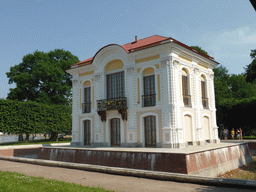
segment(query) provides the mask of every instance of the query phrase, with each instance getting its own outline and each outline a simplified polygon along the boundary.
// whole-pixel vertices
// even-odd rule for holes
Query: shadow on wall
[[[39,152],[39,148],[27,148],[23,149],[3,149],[1,150],[0,148],[0,156],[5,156],[22,157],[33,158],[37,158],[37,156]]]

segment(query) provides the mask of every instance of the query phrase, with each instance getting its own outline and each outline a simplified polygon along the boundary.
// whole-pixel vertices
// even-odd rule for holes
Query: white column
[[[78,78],[73,78],[72,81],[72,90],[73,94],[72,103],[72,142],[74,145],[78,145],[79,139],[79,128],[80,130],[79,123],[79,118],[78,118],[80,110],[80,92],[79,87]]]
[[[212,135],[212,139],[213,139],[217,142],[219,142],[220,141],[218,137],[218,129],[216,121],[216,110],[215,99],[214,84],[214,74],[211,74],[210,77],[211,90],[211,108],[210,108],[212,112],[212,130],[213,134]]]
[[[202,103],[201,99],[201,95],[197,93],[200,93],[200,83],[199,85],[200,76],[198,76],[199,69],[198,68],[194,68],[194,75],[193,73],[194,79],[194,108],[196,109],[195,112],[196,130],[196,141],[200,141],[202,136],[202,132],[201,117],[200,111]]]
[[[166,144],[171,145],[173,139],[172,136],[170,129],[171,129],[171,119],[169,115],[170,94],[172,87],[170,84],[170,57],[168,56],[169,57],[164,57],[161,62],[159,73],[161,74],[161,78],[163,79],[161,86],[164,87],[163,90],[162,94],[163,106],[164,106],[162,110],[162,133],[161,137],[163,142],[165,138],[165,134],[168,133],[169,135],[169,141],[165,142]]]

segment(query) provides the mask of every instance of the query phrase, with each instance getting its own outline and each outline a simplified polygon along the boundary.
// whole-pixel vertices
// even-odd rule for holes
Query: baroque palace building
[[[121,46],[117,44],[110,44],[100,49],[93,57],[78,63],[72,65],[68,72],[73,76],[72,81],[73,100],[72,119],[72,146],[85,146],[90,147],[101,146],[140,147],[161,147],[180,148],[219,142],[218,133],[218,128],[216,124],[216,112],[214,90],[214,74],[212,69],[219,64],[212,58],[172,38],[155,35],[138,41],[136,36],[135,41]]]

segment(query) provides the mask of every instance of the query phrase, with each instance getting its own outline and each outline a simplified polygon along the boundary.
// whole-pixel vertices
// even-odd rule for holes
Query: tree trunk
[[[58,133],[56,133],[56,142],[58,142]]]
[[[26,134],[26,139],[25,140],[27,144],[29,140],[29,134]]]

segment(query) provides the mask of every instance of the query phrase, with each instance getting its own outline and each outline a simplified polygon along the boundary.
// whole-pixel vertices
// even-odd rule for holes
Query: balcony
[[[144,107],[155,106],[156,104],[156,94],[152,94],[150,95],[142,95],[142,107]]]
[[[186,107],[191,107],[192,106],[191,103],[191,95],[183,95],[183,100],[185,108]]]
[[[91,111],[91,102],[87,103],[82,103],[82,113],[90,113]]]
[[[102,122],[103,121],[106,121],[106,111],[111,110],[118,110],[118,112],[122,115],[122,119],[125,120],[127,120],[127,110],[126,112],[127,106],[127,98],[125,97],[121,97],[119,98],[107,99],[101,100],[97,100],[97,109],[98,113],[101,117]]]
[[[203,98],[202,96],[202,102],[204,110],[205,109],[209,109],[208,98]]]

